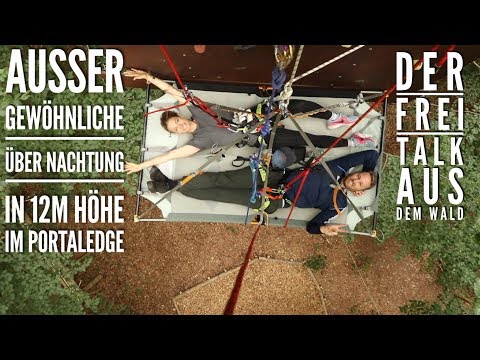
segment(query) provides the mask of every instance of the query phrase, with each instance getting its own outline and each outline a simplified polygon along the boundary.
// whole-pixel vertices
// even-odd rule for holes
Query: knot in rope
[[[280,91],[286,79],[286,74],[284,70],[282,70],[276,65],[273,70],[272,73],[272,87],[278,92]]]
[[[284,88],[282,92],[280,93],[279,98],[281,100],[287,100],[292,96],[293,92],[293,88],[287,84]]]

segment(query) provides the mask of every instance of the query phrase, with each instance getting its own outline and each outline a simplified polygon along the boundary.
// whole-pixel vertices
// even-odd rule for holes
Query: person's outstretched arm
[[[133,77],[133,80],[142,79],[146,80],[147,82],[151,83],[156,86],[163,91],[171,95],[181,102],[185,102],[185,99],[182,92],[164,81],[153,76],[142,70],[134,69],[133,68],[130,70],[126,70],[123,74],[128,77]]]
[[[137,164],[125,161],[125,170],[127,174],[131,174],[142,170],[149,167],[162,164],[168,161],[181,158],[188,157],[200,151],[200,149],[196,147],[189,145],[185,145],[181,147],[173,150],[149,160],[139,164]]]

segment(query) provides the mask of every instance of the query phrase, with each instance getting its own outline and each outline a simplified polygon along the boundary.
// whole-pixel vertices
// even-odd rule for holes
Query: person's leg
[[[214,189],[190,189],[181,187],[178,191],[184,195],[199,200],[206,200],[222,202],[247,206],[253,209],[258,209],[261,205],[261,198],[257,197],[254,203],[250,203],[251,189],[226,189],[222,188]],[[270,214],[283,206],[282,198],[277,200],[270,200],[270,201],[265,211]]]
[[[290,99],[288,109],[293,114],[309,112],[317,109],[322,108],[322,106],[314,102],[309,101],[305,100],[295,99]],[[324,119],[327,120],[332,117],[332,113],[329,109],[325,111],[321,112],[311,115],[311,117]]]
[[[337,128],[341,126],[349,126],[355,122],[359,117],[355,115],[346,115],[326,110],[326,111],[311,115],[311,117],[319,118],[327,120],[327,129],[333,129]],[[314,110],[321,108],[322,106],[313,102],[304,100],[291,99],[289,105],[289,109],[292,114],[308,112]]]
[[[193,198],[200,200],[207,200],[223,202],[236,204],[246,206],[249,204],[249,200],[251,192],[251,189],[228,189],[222,188],[200,189],[193,189],[186,187],[181,187],[178,191],[184,195]]]
[[[247,206],[254,209],[258,209],[261,205],[261,198],[257,197],[255,202],[251,204],[250,199],[252,188],[252,176],[250,168],[246,167],[239,170],[215,173],[211,172],[200,175],[183,186],[179,188],[179,192],[186,196],[201,200],[209,200],[237,204]],[[265,211],[271,213],[282,207],[282,199],[277,200],[272,200]],[[271,186],[278,181],[283,174],[272,172],[270,176]],[[259,188],[263,187],[263,181],[258,177],[257,182]]]
[[[231,203],[242,205],[246,206],[249,200],[252,184],[252,177],[250,168],[246,167],[238,170],[219,172],[206,172],[202,175],[199,175],[180,188],[178,191],[186,196],[201,200],[208,200]]]
[[[226,189],[251,189],[252,185],[252,177],[250,167],[246,167],[238,170],[219,172],[206,172],[201,175],[198,175],[182,187],[190,190],[211,189],[225,188]]]
[[[292,147],[307,146],[305,141],[299,132],[282,128],[278,128],[275,136],[274,141],[273,149],[275,150],[282,147]],[[327,148],[338,138],[324,135],[316,135],[305,133],[312,142],[315,147],[323,148]],[[341,139],[336,145],[335,147],[347,147],[348,143],[347,139]]]

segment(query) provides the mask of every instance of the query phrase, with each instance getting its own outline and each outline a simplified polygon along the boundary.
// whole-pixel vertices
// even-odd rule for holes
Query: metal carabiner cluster
[[[274,48],[275,59],[278,67],[280,70],[284,70],[289,64],[292,61],[295,48],[294,45],[275,45]]]

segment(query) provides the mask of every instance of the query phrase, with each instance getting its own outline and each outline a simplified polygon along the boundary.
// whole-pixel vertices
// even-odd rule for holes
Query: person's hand
[[[126,174],[131,174],[142,170],[143,168],[138,164],[132,163],[125,161],[124,171],[128,173]]]
[[[342,229],[348,225],[344,224],[333,224],[331,225],[326,225],[320,226],[320,230],[322,234],[327,235],[338,235],[339,231],[341,233],[346,233],[349,231],[345,229]]]
[[[142,70],[134,69],[132,68],[131,70],[127,70],[122,74],[125,75],[127,77],[133,77],[133,80],[143,79],[147,81],[148,81],[149,77],[151,80],[152,76],[146,72]]]

